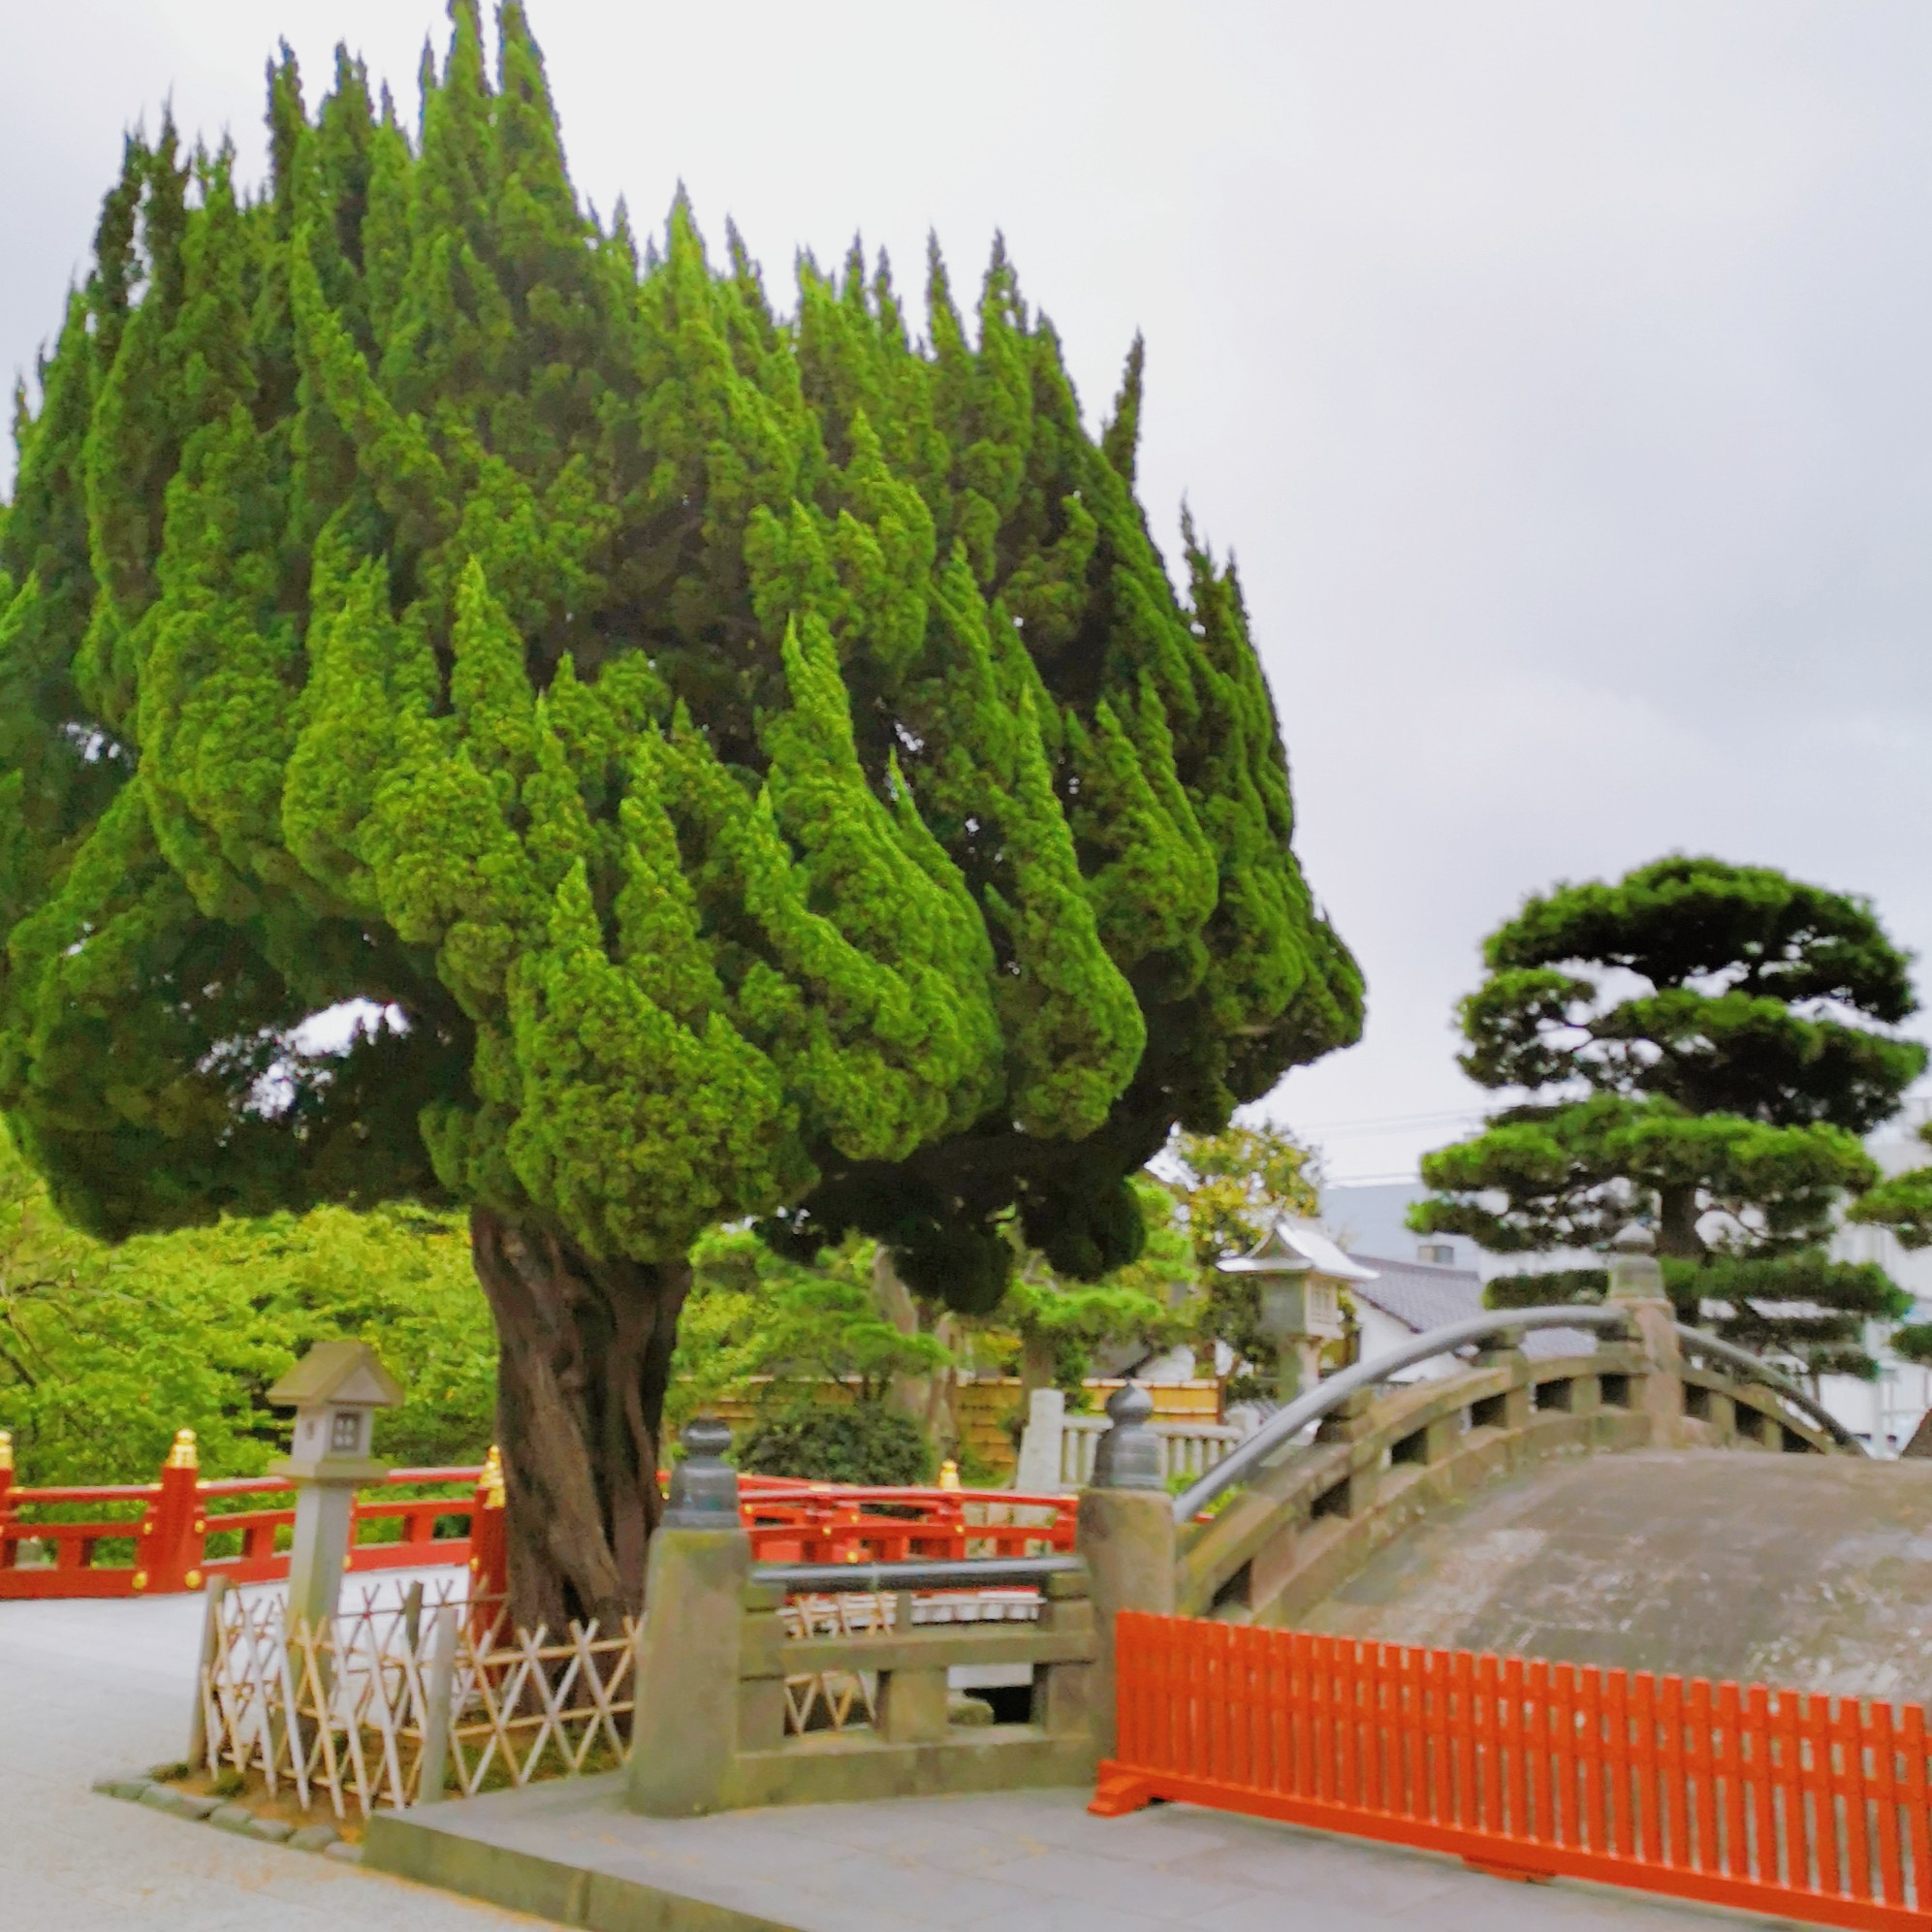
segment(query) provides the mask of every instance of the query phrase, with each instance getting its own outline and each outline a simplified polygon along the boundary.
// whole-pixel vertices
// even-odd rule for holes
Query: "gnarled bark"
[[[687,1264],[595,1260],[552,1234],[523,1228],[479,1207],[470,1219],[476,1273],[493,1313],[499,1346],[497,1431],[505,1477],[511,1614],[518,1627],[561,1631],[570,1620],[601,1622],[607,1630],[642,1610],[646,1547],[664,1506],[656,1484],[662,1413],[679,1314],[691,1279]]]

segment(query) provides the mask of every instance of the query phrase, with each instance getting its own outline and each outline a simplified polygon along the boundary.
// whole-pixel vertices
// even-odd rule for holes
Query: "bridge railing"
[[[10,1444],[0,1436],[0,1600],[128,1597],[196,1591],[216,1575],[241,1585],[281,1580],[288,1572],[287,1545],[294,1522],[294,1484],[281,1476],[202,1479],[193,1432],[182,1430],[155,1480],[143,1484],[22,1486],[15,1482]],[[501,1505],[487,1466],[396,1469],[357,1493],[349,1568],[364,1571],[470,1564],[477,1517]]]
[[[1631,1307],[1566,1305],[1493,1312],[1430,1330],[1392,1351],[1339,1372],[1275,1412],[1258,1430],[1175,1499],[1176,1522],[1189,1522],[1225,1491],[1245,1481],[1297,1442],[1304,1433],[1354,1397],[1411,1368],[1482,1342],[1550,1328],[1596,1329],[1606,1333],[1632,1332],[1638,1314]],[[1857,1439],[1802,1388],[1750,1351],[1674,1320],[1670,1325],[1680,1347],[1743,1372],[1845,1447],[1863,1454]]]
[[[1070,1496],[1019,1494],[1012,1491],[813,1485],[766,1488],[756,1476],[740,1477],[741,1507],[756,1560],[762,1563],[831,1564],[1018,1558],[1072,1549],[1074,1536],[1074,1499]]]
[[[202,1478],[192,1433],[181,1431],[155,1481],[141,1484],[23,1486],[15,1483],[10,1445],[0,1435],[0,1599],[121,1598],[199,1590],[214,1576],[244,1585],[281,1581],[288,1572],[296,1486],[284,1476]],[[1070,1549],[1073,1537],[1073,1498],[989,1490],[866,1487],[746,1475],[740,1484],[744,1515],[756,1556],[762,1561],[833,1563],[1013,1557]],[[353,1573],[458,1565],[474,1568],[484,1589],[502,1589],[501,1474],[487,1465],[396,1469],[357,1493],[348,1568]]]
[[[1399,1352],[1338,1374],[1280,1412],[1250,1441],[1175,1500],[1175,1603],[1184,1612],[1289,1622],[1346,1581],[1385,1542],[1424,1512],[1473,1491],[1499,1473],[1551,1454],[1677,1444],[1811,1451],[1862,1447],[1797,1386],[1733,1346],[1675,1323],[1665,1307],[1568,1307],[1491,1314],[1435,1331]],[[1530,1358],[1515,1345],[1523,1332],[1540,1328],[1596,1329],[1594,1351]],[[1469,1367],[1427,1380],[1390,1383],[1403,1368],[1486,1341]]]

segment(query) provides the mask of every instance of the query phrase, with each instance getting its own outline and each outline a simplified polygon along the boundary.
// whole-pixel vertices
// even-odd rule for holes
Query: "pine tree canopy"
[[[1007,1207],[1059,1269],[1087,1276],[1132,1257],[1141,1235],[1130,1177],[1178,1121],[1202,1129],[1360,1029],[1361,982],[1292,859],[1289,776],[1233,571],[1188,535],[1186,598],[1177,597],[1131,490],[1141,352],[1102,438],[1084,429],[1056,338],[997,245],[969,326],[934,253],[917,341],[884,261],[799,266],[796,308],[777,313],[737,236],[713,266],[681,195],[658,249],[579,206],[523,9],[507,0],[492,80],[475,0],[455,0],[448,60],[426,68],[420,130],[407,130],[346,53],[312,113],[288,50],[270,69],[271,176],[260,194],[237,186],[233,153],[130,137],[89,272],[17,418],[18,479],[0,529],[0,1104],[73,1221],[111,1237],[215,1217],[407,1198],[478,1205],[595,1263],[677,1261],[705,1225],[746,1216],[813,1250],[857,1227],[888,1239],[915,1287],[983,1309],[1004,1283]],[[314,1021],[363,1015],[346,1048]]]
[[[1425,1156],[1422,1177],[1438,1193],[1411,1215],[1418,1230],[1465,1233],[1498,1253],[1598,1248],[1633,1216],[1654,1221],[1672,1297],[1746,1345],[1796,1353],[1816,1370],[1869,1370],[1860,1341],[1863,1320],[1901,1314],[1905,1300],[1880,1269],[1826,1262],[1820,1252],[1841,1205],[1872,1187],[1879,1173],[1858,1138],[1888,1118],[1926,1063],[1927,1049],[1894,1030],[1916,1007],[1907,962],[1862,901],[1794,881],[1774,871],[1676,856],[1635,870],[1618,882],[1565,886],[1535,898],[1485,941],[1486,981],[1461,1004],[1465,1072],[1485,1087],[1525,1093],[1473,1138]],[[1602,1292],[1600,1274],[1588,1270],[1559,1278],[1525,1274],[1495,1286],[1504,1305]]]

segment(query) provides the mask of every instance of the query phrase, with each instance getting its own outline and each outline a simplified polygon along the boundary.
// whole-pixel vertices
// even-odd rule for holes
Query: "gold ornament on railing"
[[[959,1491],[962,1487],[958,1462],[952,1459],[943,1461],[940,1469],[937,1487],[943,1491]]]
[[[493,1443],[489,1449],[479,1480],[486,1507],[499,1509],[506,1505],[506,1492],[499,1447]]]
[[[0,1430],[0,1472],[12,1472],[15,1467],[12,1433]]]
[[[164,1468],[178,1470],[198,1470],[199,1464],[195,1430],[184,1428],[176,1432]]]

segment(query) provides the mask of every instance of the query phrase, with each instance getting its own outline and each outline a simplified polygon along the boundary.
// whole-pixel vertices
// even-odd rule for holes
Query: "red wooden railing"
[[[0,1438],[0,1599],[113,1598],[195,1591],[215,1574],[242,1584],[280,1580],[288,1573],[287,1535],[294,1523],[294,1483],[274,1476],[201,1479],[192,1432],[180,1431],[155,1482],[144,1484],[17,1487],[8,1447]],[[356,1500],[349,1568],[360,1571],[470,1563],[474,1556],[481,1582],[502,1589],[501,1477],[487,1466],[394,1470]],[[84,1521],[50,1519],[48,1510],[88,1506]],[[209,1555],[210,1540],[238,1536],[239,1549]],[[127,1561],[104,1561],[103,1544],[127,1543]],[[372,1528],[399,1522],[400,1537],[372,1540]],[[22,1563],[22,1544],[53,1555]]]
[[[1031,1555],[1074,1548],[1075,1505],[1070,1497],[1020,1495],[1007,1491],[811,1485],[749,1476],[741,1479],[742,1509],[758,1562],[823,1563]]]
[[[1932,1927],[1932,1823],[1924,1710],[1734,1684],[1398,1646],[1125,1612],[1116,1623],[1118,1748],[1102,1768],[1093,1811],[1115,1817],[1159,1796],[1453,1853],[1487,1871],[1529,1880],[1565,1875],[1867,1932],[1925,1932]]]
[[[286,1577],[295,1486],[284,1477],[200,1478],[192,1432],[182,1431],[154,1483],[18,1488],[6,1437],[0,1433],[0,1599],[116,1598],[198,1590],[215,1574],[245,1585]],[[955,1489],[873,1489],[746,1475],[741,1480],[742,1510],[759,1561],[830,1562],[1005,1555],[1073,1547],[1073,1499]],[[396,1470],[357,1496],[349,1568],[354,1572],[468,1563],[484,1593],[501,1593],[506,1579],[502,1482],[493,1461],[481,1467]],[[48,1510],[86,1506],[85,1521],[48,1520]],[[127,1543],[126,1561],[106,1561],[102,1544]],[[238,1536],[239,1548],[209,1555],[209,1540]],[[397,1539],[371,1540],[390,1522],[402,1525]],[[21,1545],[33,1545],[39,1560],[22,1563]]]

